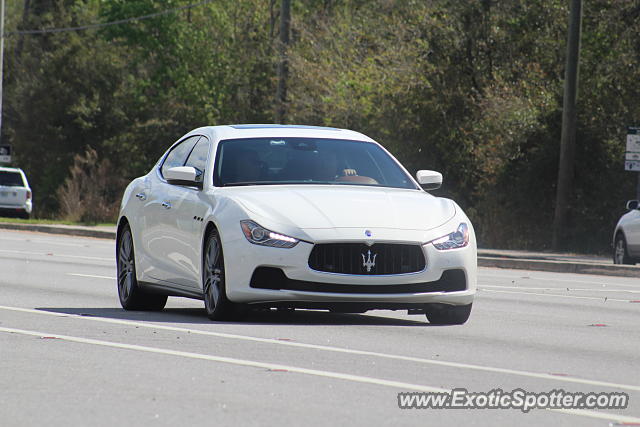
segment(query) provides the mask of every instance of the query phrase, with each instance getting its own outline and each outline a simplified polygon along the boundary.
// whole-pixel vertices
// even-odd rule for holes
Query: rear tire
[[[163,309],[166,304],[167,295],[153,294],[143,291],[139,286],[136,275],[135,262],[135,258],[132,235],[129,225],[125,225],[119,234],[117,246],[117,278],[119,299],[122,307],[126,310],[159,311]]]
[[[431,324],[442,325],[460,325],[465,323],[469,319],[472,307],[472,304],[455,306],[457,305],[439,304],[428,304],[425,308],[427,318]]]
[[[617,233],[614,244],[613,258],[614,264],[619,264],[634,265],[635,263],[634,259],[629,256],[628,251],[626,239],[622,233]]]

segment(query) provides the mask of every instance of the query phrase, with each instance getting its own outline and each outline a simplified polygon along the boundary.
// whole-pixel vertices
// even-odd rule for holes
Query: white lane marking
[[[614,289],[603,289],[581,288],[562,288],[554,287],[556,288],[546,287],[535,287],[513,286],[486,285],[485,285],[477,287],[481,289],[487,288],[508,289],[530,290],[549,291],[569,291],[592,292],[610,292],[631,293],[635,293],[640,294],[640,290]]]
[[[511,369],[429,359],[407,356],[321,345],[280,340],[201,330],[197,329],[184,328],[118,319],[79,315],[7,306],[0,306],[0,310],[4,310],[47,315],[115,324],[193,334],[246,341],[256,342],[309,349],[374,357],[456,368],[498,373],[556,381],[615,388],[636,391],[640,391],[640,385],[621,384],[617,383],[573,377],[557,376],[549,374]]]
[[[0,241],[14,241],[28,243],[34,243],[38,244],[40,243],[58,245],[62,246],[77,247],[86,247],[89,245],[82,244],[70,243],[66,243],[60,242],[53,240],[31,239],[24,239],[14,238],[0,237]]]
[[[611,283],[607,284],[603,283],[588,282],[574,281],[564,281],[565,283],[569,283],[587,285],[593,284],[600,287],[588,288],[593,290],[597,289],[601,289],[605,290],[609,287],[621,288],[631,288],[635,290],[640,289],[640,286],[636,285],[617,283]],[[543,279],[533,279],[528,283],[532,284],[536,284],[537,281],[544,282],[544,284],[548,284],[549,281],[553,282],[553,279]],[[484,286],[493,286],[496,282],[491,280],[491,285],[485,285],[479,282],[479,285]],[[517,283],[527,283],[525,278],[520,278],[525,279]],[[563,282],[561,279],[557,282]],[[510,282],[514,284],[514,281]],[[557,289],[563,289],[561,287]],[[562,287],[563,285],[558,284]],[[496,286],[500,285],[495,285]]]
[[[79,277],[93,278],[102,279],[114,280],[117,278],[108,276],[93,275],[76,273],[67,273],[67,275]]]
[[[592,418],[609,420],[613,420],[619,423],[628,423],[632,425],[636,425],[636,423],[640,423],[640,418],[632,417],[633,416],[616,415],[589,410],[579,409],[547,409],[551,411],[571,415],[575,415],[588,417]],[[613,415],[614,419],[611,415]]]
[[[5,250],[0,250],[1,253],[6,253],[22,255],[29,255],[50,257],[60,257],[76,259],[96,260],[113,262],[115,260],[112,258],[106,258],[85,256],[81,256],[60,254],[55,253],[51,252],[33,252],[27,251]]]
[[[446,392],[450,390],[437,387],[427,386],[363,376],[327,371],[311,369],[265,362],[261,362],[235,358],[211,355],[129,344],[98,340],[58,334],[10,328],[0,327],[0,332],[13,333],[41,337],[45,336],[73,342],[87,344],[153,353],[182,357],[186,358],[207,360],[216,362],[274,370],[283,370],[310,375],[385,386],[427,392]]]
[[[38,337],[52,337],[71,342],[159,354],[194,359],[204,360],[235,365],[273,370],[282,370],[302,374],[389,387],[398,389],[432,393],[450,393],[451,389],[402,382],[336,372],[319,370],[279,364],[227,357],[181,351],[106,341],[44,332],[25,330],[12,328],[0,327],[0,332],[12,333]],[[562,409],[549,409],[552,411],[564,414],[611,420],[619,422],[640,422],[640,418],[614,414],[602,413],[594,411]]]
[[[612,282],[586,280],[574,279],[562,279],[555,276],[551,277],[537,276],[527,276],[514,274],[510,275],[489,274],[481,273],[479,279],[486,277],[492,277],[506,280],[511,279],[534,280],[548,282],[548,281],[559,282],[573,283],[590,284],[602,286],[611,286]],[[639,288],[639,284],[625,283],[615,283],[616,286]],[[626,281],[627,280],[632,280],[637,281],[638,279],[623,277],[613,277],[609,280],[616,280],[616,282],[620,280]],[[568,273],[557,273],[565,275]]]
[[[602,301],[604,301],[604,297],[598,297],[576,296],[564,295],[558,294],[544,293],[528,292],[506,291],[482,289],[483,292],[496,293],[515,294],[526,295],[541,296],[562,298],[583,299]],[[611,298],[606,298],[606,302],[619,302],[630,303],[630,300],[617,299]]]

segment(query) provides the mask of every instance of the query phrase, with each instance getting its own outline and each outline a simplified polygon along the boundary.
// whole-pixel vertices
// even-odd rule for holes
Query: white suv
[[[32,211],[32,192],[29,186],[26,176],[22,170],[17,168],[0,167],[0,216],[5,215],[16,216],[28,219]]]

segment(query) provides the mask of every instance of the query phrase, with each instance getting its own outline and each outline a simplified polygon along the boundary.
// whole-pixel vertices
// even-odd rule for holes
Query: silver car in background
[[[627,202],[626,207],[629,211],[620,218],[615,228],[613,236],[613,259],[615,264],[636,264],[640,258],[640,202],[637,200],[631,200]]]
[[[32,201],[32,192],[27,180],[26,176],[22,170],[18,168],[0,167],[0,216],[15,216],[27,219],[31,216],[33,206]]]

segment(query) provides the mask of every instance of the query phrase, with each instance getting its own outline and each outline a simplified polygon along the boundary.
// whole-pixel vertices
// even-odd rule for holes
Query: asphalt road
[[[461,326],[430,326],[423,316],[410,316],[401,312],[383,311],[354,315],[307,311],[289,313],[255,312],[244,322],[219,323],[207,320],[201,301],[170,298],[166,309],[160,313],[126,312],[120,308],[116,292],[113,241],[0,230],[0,426],[49,425],[365,425],[509,425],[528,426],[551,425],[609,426],[640,423],[640,281],[628,278],[489,269],[480,269],[478,294],[469,323]],[[482,393],[495,389],[546,392],[558,389],[574,392],[627,392],[630,398],[627,410],[535,410],[525,413],[517,409],[398,409],[398,392],[450,390],[454,387]]]

